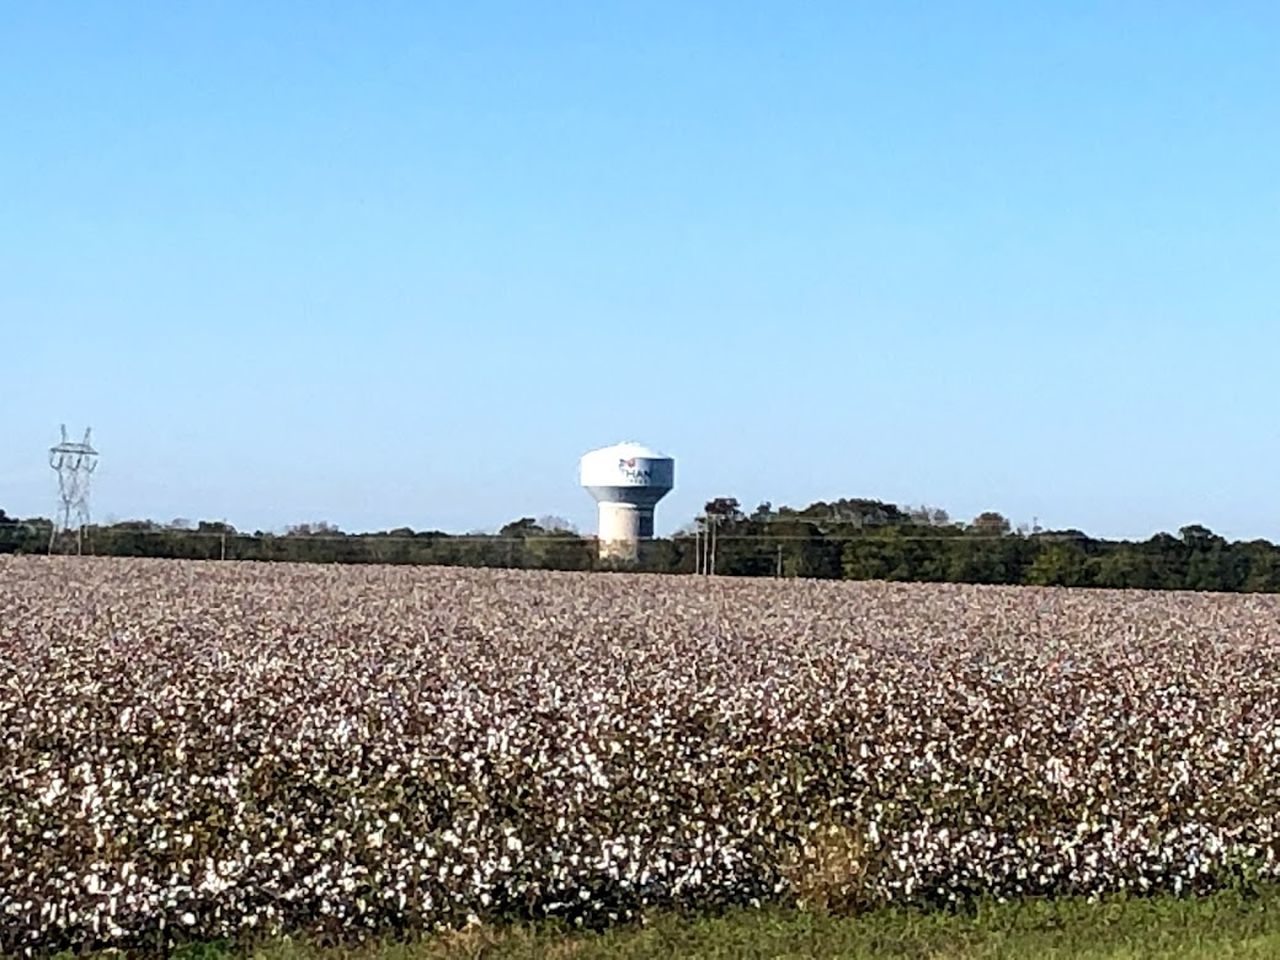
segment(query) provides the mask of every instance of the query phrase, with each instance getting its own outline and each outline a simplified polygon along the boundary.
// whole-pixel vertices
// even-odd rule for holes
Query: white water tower
[[[626,442],[589,452],[580,461],[580,482],[599,504],[598,536],[600,557],[632,561],[637,558],[639,541],[654,536],[654,507],[674,486],[674,460],[635,442]]]

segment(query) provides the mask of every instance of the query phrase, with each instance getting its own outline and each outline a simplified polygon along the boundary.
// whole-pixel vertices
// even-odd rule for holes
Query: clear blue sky
[[[659,529],[673,529],[714,494],[796,505],[845,495],[939,505],[964,518],[993,507],[1018,520],[1137,537],[1198,520],[1229,536],[1280,538],[1280,7],[1273,3],[216,3],[0,4],[0,343],[5,359],[0,425],[0,506],[18,515],[50,514],[55,493],[45,454],[59,423],[92,424],[103,455],[94,502],[97,517],[225,518],[245,529],[324,519],[348,527],[491,528],[522,514],[559,513],[591,530],[595,509],[574,475],[579,453],[633,437],[677,456],[677,490],[659,507]]]

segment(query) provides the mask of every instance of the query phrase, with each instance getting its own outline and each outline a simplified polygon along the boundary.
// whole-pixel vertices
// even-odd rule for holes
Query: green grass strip
[[[1167,897],[1109,899],[1097,902],[1075,899],[986,904],[964,914],[885,909],[854,917],[775,911],[737,911],[714,917],[675,913],[654,914],[646,923],[592,932],[545,926],[484,927],[407,942],[378,942],[338,948],[285,939],[260,945],[248,954],[267,960],[331,960],[348,957],[370,960],[432,960],[550,958],[643,960],[675,957],[708,960],[749,960],[753,958],[917,958],[935,960],[1014,958],[1100,958],[1132,960],[1167,957],[1206,960],[1280,957],[1280,887],[1268,885],[1195,899]],[[226,956],[245,956],[244,949],[207,945],[183,948],[174,955],[185,960],[214,960]]]

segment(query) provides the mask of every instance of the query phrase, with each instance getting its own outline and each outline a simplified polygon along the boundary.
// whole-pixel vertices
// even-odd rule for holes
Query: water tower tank
[[[598,503],[599,513],[598,533],[600,556],[605,558],[633,560],[637,558],[639,541],[654,536],[654,506],[674,487],[674,460],[635,442],[626,442],[590,452],[582,457],[580,465],[580,482]]]

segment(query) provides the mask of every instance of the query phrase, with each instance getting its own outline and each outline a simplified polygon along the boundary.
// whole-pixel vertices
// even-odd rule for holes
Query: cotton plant
[[[1280,600],[1270,597],[417,568],[0,557],[0,953],[47,952],[65,947],[161,947],[188,940],[251,939],[290,931],[346,939],[515,918],[557,918],[594,925],[633,919],[652,909],[793,902],[849,910],[884,904],[951,904],[974,897],[1207,890],[1242,876],[1275,876],[1280,826]]]

